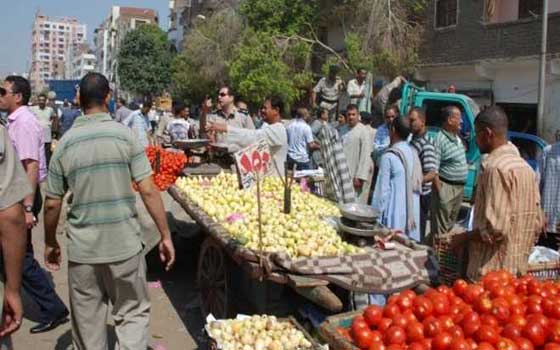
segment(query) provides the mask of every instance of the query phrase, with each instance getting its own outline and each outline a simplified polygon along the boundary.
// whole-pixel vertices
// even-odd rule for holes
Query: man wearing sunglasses
[[[25,220],[27,227],[27,245],[23,268],[23,287],[38,305],[40,311],[39,324],[30,329],[32,333],[44,332],[54,328],[67,320],[68,310],[56,293],[45,272],[36,261],[34,257],[31,235],[33,227],[38,223],[36,218],[42,207],[42,198],[40,190],[40,185],[47,177],[43,129],[37,118],[27,107],[31,93],[30,83],[20,76],[8,76],[3,83],[0,92],[0,109],[8,112],[8,133],[13,145],[24,168],[32,189],[31,193],[23,198],[23,202],[25,213]]]
[[[218,104],[218,109],[207,116],[207,123],[224,123],[232,127],[244,129],[255,129],[255,128],[252,118],[247,114],[239,110],[235,105],[235,99],[234,94],[231,88],[227,86],[222,86],[219,91],[217,100]],[[225,143],[226,139],[224,135],[218,134],[215,141],[218,143]],[[237,146],[232,144],[228,144],[228,149],[233,152],[238,150]]]

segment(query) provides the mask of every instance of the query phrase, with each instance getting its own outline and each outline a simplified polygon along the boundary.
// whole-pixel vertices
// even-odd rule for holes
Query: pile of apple
[[[463,280],[457,280],[451,288],[444,286],[428,290],[424,295],[416,295],[411,289],[389,297],[386,307],[368,306],[361,315],[355,318],[350,328],[337,328],[338,332],[361,349],[380,350],[560,350],[560,283],[549,281],[539,281],[529,276],[515,278],[508,272],[502,270],[488,273],[478,284],[469,284]]]
[[[359,253],[361,249],[343,241],[334,228],[323,220],[326,216],[340,216],[340,212],[335,204],[307,192],[303,192],[297,185],[292,188],[291,214],[283,214],[284,196],[284,187],[281,179],[276,177],[268,177],[263,180],[262,189],[262,210],[263,252],[283,252],[292,257],[333,256]],[[213,178],[193,177],[178,178],[176,186],[215,221],[221,224],[232,237],[248,248],[256,251],[260,249],[256,187],[240,191],[236,175],[222,173]]]

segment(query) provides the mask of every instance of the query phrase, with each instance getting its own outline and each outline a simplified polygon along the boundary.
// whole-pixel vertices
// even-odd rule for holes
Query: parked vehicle
[[[407,113],[411,107],[422,107],[426,112],[426,120],[429,134],[434,134],[439,130],[442,123],[442,108],[452,105],[457,106],[462,112],[462,125],[460,136],[464,143],[466,152],[466,157],[468,165],[468,173],[467,182],[465,186],[464,196],[466,200],[470,200],[472,197],[480,164],[481,155],[475,140],[474,123],[476,117],[479,113],[480,109],[476,102],[468,96],[460,94],[427,91],[410,83],[406,83],[403,88],[400,106],[401,113]],[[530,164],[533,169],[537,170],[538,157],[547,143],[542,139],[537,136],[525,133],[515,132],[509,132],[508,136],[511,142],[515,144],[519,149],[522,157]]]

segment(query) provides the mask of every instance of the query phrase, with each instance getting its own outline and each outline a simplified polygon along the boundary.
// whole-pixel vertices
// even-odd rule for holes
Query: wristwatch
[[[33,210],[33,206],[31,205],[24,205],[24,209],[26,213],[31,213],[33,212],[32,208]]]

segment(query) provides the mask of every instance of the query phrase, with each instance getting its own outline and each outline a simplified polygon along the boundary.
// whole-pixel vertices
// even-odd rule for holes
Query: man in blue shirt
[[[385,116],[385,123],[378,128],[376,135],[373,142],[373,158],[376,163],[378,163],[381,156],[385,150],[389,147],[390,143],[390,126],[393,120],[399,117],[400,113],[399,108],[395,105],[390,105],[385,111],[384,118]]]
[[[79,108],[75,103],[71,106],[69,102],[65,99],[63,106],[61,115],[59,120],[60,124],[60,136],[62,137],[72,126],[76,118],[82,114]]]
[[[299,107],[296,111],[294,120],[286,127],[288,138],[288,166],[291,170],[295,164],[297,170],[306,170],[311,169],[311,163],[309,154],[309,150],[313,150],[318,148],[318,146],[314,141],[311,128],[307,122],[309,118],[309,111],[303,107]]]
[[[134,133],[137,137],[140,143],[144,148],[150,145],[151,130],[151,126],[148,114],[152,107],[152,101],[147,101],[143,103],[143,104],[141,109],[133,112],[124,120],[123,124],[131,128]]]

